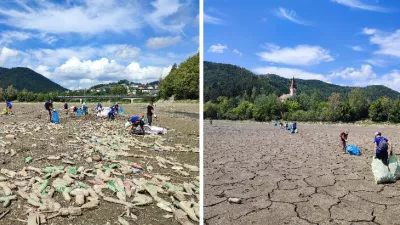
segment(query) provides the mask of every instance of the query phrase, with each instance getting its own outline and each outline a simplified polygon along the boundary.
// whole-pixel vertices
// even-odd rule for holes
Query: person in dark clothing
[[[51,122],[52,116],[53,106],[52,102],[53,104],[52,100],[50,100],[46,102],[44,106],[47,111],[49,112],[49,122]]]
[[[114,106],[116,114],[119,114],[119,106],[117,102]]]
[[[64,105],[64,110],[67,115],[68,115],[68,105],[66,101]]]
[[[154,112],[153,103],[150,103],[147,108],[147,116],[148,124],[150,127],[152,123],[152,119]]]
[[[390,151],[390,155],[392,155],[392,148],[391,144],[388,139],[382,136],[381,137],[381,132],[377,132],[375,133],[374,144],[374,150],[376,154],[376,158],[380,159],[382,161],[384,165],[388,166],[388,160],[389,156],[388,151]]]
[[[342,149],[343,153],[346,153],[346,144],[348,136],[349,131],[347,130],[345,131],[340,133],[339,137],[341,138]]]

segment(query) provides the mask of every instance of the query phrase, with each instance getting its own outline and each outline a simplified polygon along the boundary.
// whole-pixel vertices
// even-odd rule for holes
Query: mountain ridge
[[[44,93],[60,91],[64,91],[69,90],[54,82],[42,75],[36,72],[31,69],[24,67],[20,67],[8,68],[0,67],[0,87],[4,90],[11,85],[18,90],[22,90],[25,89],[34,93]]]

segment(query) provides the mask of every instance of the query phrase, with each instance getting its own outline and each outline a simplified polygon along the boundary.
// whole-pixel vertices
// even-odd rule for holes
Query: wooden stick
[[[5,211],[0,215],[0,220],[7,214],[11,211],[9,209]]]

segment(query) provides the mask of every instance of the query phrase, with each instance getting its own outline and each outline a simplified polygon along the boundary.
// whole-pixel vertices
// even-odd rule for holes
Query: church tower
[[[291,81],[290,91],[290,95],[291,97],[295,96],[296,92],[296,86],[294,78],[294,76]]]

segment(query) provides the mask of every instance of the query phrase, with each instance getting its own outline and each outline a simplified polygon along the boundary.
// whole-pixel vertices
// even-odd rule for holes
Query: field
[[[399,145],[400,135],[396,126],[320,125],[306,125],[298,124],[299,134],[294,134],[265,123],[242,123],[218,121],[214,121],[212,126],[205,120],[204,142],[205,205],[204,214],[205,223],[209,225],[238,224],[294,224],[298,225],[307,224],[350,224],[400,224],[400,183],[381,185],[375,184],[371,168],[374,132],[379,131],[392,142],[394,154],[400,155]],[[339,134],[344,129],[350,129],[348,144],[356,144],[362,151],[362,156],[353,156],[341,153]],[[227,198],[238,198],[242,200],[242,204],[230,203]]]
[[[130,224],[180,224],[175,218],[176,213],[170,212],[178,209],[178,203],[187,205],[189,213],[198,213],[199,191],[199,148],[199,133],[198,104],[172,103],[155,103],[155,112],[159,119],[153,125],[169,129],[167,135],[131,135],[122,130],[127,119],[134,115],[145,113],[147,104],[122,104],[125,114],[117,116],[115,121],[108,121],[93,114],[94,104],[88,104],[90,111],[89,115],[77,117],[71,114],[67,115],[61,110],[63,103],[53,104],[60,114],[60,124],[50,124],[46,121],[47,113],[43,108],[43,103],[13,103],[14,115],[0,115],[0,167],[2,171],[0,184],[11,188],[12,194],[18,197],[6,208],[0,203],[0,213],[10,211],[0,220],[0,224],[26,224],[29,215],[47,215],[47,224],[75,225],[108,224],[120,224],[117,219],[122,218]],[[59,211],[52,205],[45,207],[46,195],[52,192],[55,179],[61,178],[67,180],[71,178],[70,187],[85,189],[90,187],[96,191],[100,203],[96,206],[81,210],[81,215],[56,216]],[[79,206],[74,196],[70,202],[64,199],[62,194],[56,189],[52,199],[64,208]],[[128,212],[124,205],[105,201],[105,197],[116,199],[125,199],[129,208]],[[44,167],[63,166],[53,172],[43,171]],[[40,203],[40,208],[27,203],[31,197]],[[85,204],[95,199],[91,194],[85,197]],[[6,174],[4,168],[18,174]],[[96,185],[101,188],[101,194],[97,193]],[[25,200],[20,190],[29,196]],[[185,213],[181,220],[189,220]],[[100,152],[101,161],[95,161]],[[4,196],[6,190],[0,191],[0,196]],[[31,157],[31,162],[26,162],[26,157]],[[108,102],[102,106],[111,106]],[[0,104],[2,110],[5,104]],[[45,180],[49,181],[46,187]]]

